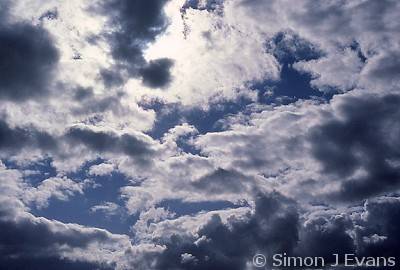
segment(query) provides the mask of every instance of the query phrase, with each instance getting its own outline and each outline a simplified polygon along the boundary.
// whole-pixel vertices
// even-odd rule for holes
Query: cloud
[[[155,152],[149,139],[144,136],[139,137],[129,134],[123,134],[119,135],[110,131],[92,129],[84,126],[76,126],[70,128],[65,135],[66,140],[72,144],[77,143],[85,146],[92,151],[99,153],[123,153],[131,157],[144,164],[148,163]]]
[[[395,94],[384,95],[368,94],[361,90],[353,90],[352,93],[335,97],[329,104],[323,104],[313,101],[301,101],[289,106],[280,106],[252,113],[243,121],[240,115],[236,116],[240,121],[233,124],[226,131],[214,132],[198,136],[194,141],[194,145],[215,164],[227,170],[233,169],[239,173],[247,176],[247,180],[243,180],[239,177],[234,177],[242,186],[248,181],[252,187],[256,186],[265,190],[275,189],[296,200],[338,203],[345,201],[358,201],[398,189],[399,181],[398,169],[399,167],[398,152],[394,146],[398,144],[397,140],[399,129],[398,117],[399,96]],[[219,191],[235,187],[233,179],[229,185],[218,184]],[[224,180],[224,176],[219,175],[218,180],[211,181],[207,186],[211,188]],[[245,188],[239,188],[236,193],[244,192]]]
[[[373,1],[325,1],[299,0],[294,6],[291,1],[229,0],[148,1],[102,0],[90,3],[82,0],[58,1],[0,1],[0,66],[7,66],[0,75],[0,259],[0,268],[27,269],[23,264],[42,269],[248,269],[255,253],[271,254],[279,252],[302,256],[328,256],[332,253],[353,253],[364,256],[396,256],[398,251],[399,187],[399,108],[399,3],[393,0]],[[96,224],[107,229],[123,231],[126,235],[118,235],[85,225]],[[271,94],[275,90],[273,99],[263,98],[263,93]],[[285,97],[289,92],[295,99]],[[56,217],[65,222],[50,220]]]
[[[111,202],[105,202],[102,204],[96,205],[90,208],[90,212],[94,213],[97,212],[101,212],[105,214],[108,217],[112,216],[117,215],[119,214],[121,209],[120,209],[119,205]]]
[[[312,153],[323,166],[324,172],[336,176],[335,178],[344,179],[336,196],[346,200],[353,200],[360,199],[391,190],[398,187],[400,176],[398,172],[399,156],[399,151],[393,146],[398,144],[398,138],[400,127],[398,123],[400,99],[399,95],[388,95],[382,96],[367,95],[363,96],[343,98],[336,106],[336,114],[311,130]]]
[[[173,61],[169,59],[165,58],[163,59],[158,59],[149,61],[144,67],[140,69],[140,73],[142,77],[143,84],[152,88],[158,88],[163,87],[170,83],[171,77],[169,70],[173,66]]]
[[[33,199],[40,205],[44,205],[50,197],[56,197],[60,199],[64,199],[76,192],[82,192],[84,183],[77,184],[66,178],[50,178],[44,181],[36,188],[32,188],[26,181],[18,170],[7,169],[0,161],[0,251],[0,267],[10,269],[32,269],[32,267],[40,267],[40,269],[52,269],[56,267],[63,269],[116,269],[116,261],[123,263],[119,253],[122,249],[128,252],[131,247],[129,240],[126,236],[112,234],[103,229],[89,228],[75,224],[66,224],[41,217],[37,217],[28,212],[31,209],[27,207]]]
[[[398,226],[394,226],[400,216],[400,202],[399,197],[384,196],[386,197],[381,197],[367,201],[364,206],[364,214],[359,222],[360,228],[357,230],[360,248],[360,253],[369,256],[385,256],[389,257],[391,256],[398,257],[396,251],[399,247],[399,243],[397,239],[399,239],[400,233]]]
[[[328,88],[339,88],[342,92],[357,86],[374,85],[378,84],[382,88],[387,88],[387,85],[382,85],[377,77],[367,75],[363,70],[373,69],[375,63],[384,57],[392,60],[396,59],[399,41],[398,34],[400,26],[395,19],[399,4],[395,1],[390,0],[384,1],[366,1],[349,3],[344,1],[328,2],[317,2],[306,0],[298,2],[297,6],[293,7],[289,1],[270,1],[266,3],[262,1],[249,1],[231,2],[227,1],[224,6],[224,13],[227,21],[243,29],[256,29],[257,33],[266,36],[274,36],[277,32],[286,31],[292,31],[304,39],[318,47],[325,54],[323,59],[308,61],[302,61],[297,67],[302,67],[317,76],[313,82],[314,87],[324,91]],[[396,76],[392,76],[390,72],[385,72],[386,76],[391,76],[390,80],[397,81]],[[359,47],[352,51],[344,48],[353,48],[355,43]],[[266,11],[270,16],[264,16]],[[300,49],[302,44],[296,44]],[[389,65],[396,67],[395,63]]]
[[[5,121],[0,121],[0,148],[4,149],[9,156],[16,155],[25,149],[36,150],[50,154],[55,158],[64,157],[68,157],[68,153],[73,154],[75,149],[84,146],[95,153],[121,153],[133,158],[139,162],[148,163],[155,152],[153,141],[145,135],[140,133],[132,134],[125,133],[119,134],[112,130],[94,129],[84,125],[76,125],[66,130],[62,136],[49,134],[45,131],[41,131],[32,126],[24,127],[10,127]]]
[[[342,210],[323,207],[318,209],[318,207],[311,208],[306,215],[300,230],[300,241],[294,252],[303,256],[321,256],[325,258],[327,262],[332,259],[332,253],[347,254],[345,253],[357,254],[357,256],[388,257],[398,257],[396,251],[399,245],[397,240],[399,233],[397,227],[393,225],[399,214],[399,196],[384,196],[365,201],[364,205],[360,207],[349,207]]]
[[[115,168],[113,164],[103,163],[102,164],[96,165],[91,166],[89,169],[89,175],[98,176],[110,175],[115,169]]]
[[[175,234],[159,240],[167,247],[158,257],[155,269],[164,269],[169,267],[176,269],[243,269],[251,262],[253,254],[260,253],[265,254],[269,259],[273,254],[285,252],[289,255],[296,256],[320,256],[324,258],[326,263],[334,263],[332,254],[355,254],[359,256],[396,256],[398,231],[395,226],[390,225],[397,217],[399,202],[397,197],[382,197],[368,202],[361,208],[336,209],[323,207],[315,207],[304,209],[278,194],[264,194],[257,197],[254,212],[249,212],[240,218],[232,215],[228,218],[223,220],[219,215],[213,215],[192,234]],[[301,217],[298,212],[306,210],[305,215]],[[365,241],[369,238],[381,239],[374,241]]]
[[[1,209],[0,212],[0,225],[2,229],[0,233],[0,247],[2,251],[0,257],[0,265],[5,266],[9,269],[32,269],[32,267],[40,267],[40,269],[52,269],[55,267],[62,269],[115,269],[115,267],[107,263],[106,257],[110,258],[109,252],[116,248],[120,248],[129,243],[121,236],[115,236],[103,230],[85,228],[81,226],[73,224],[63,224],[59,222],[35,217],[27,213],[8,213]],[[86,255],[80,257],[74,255],[78,250],[82,251],[86,251]],[[90,250],[92,245],[96,245],[97,255]],[[99,259],[96,257],[100,255]]]
[[[311,73],[313,78],[311,81],[311,85],[320,91],[331,92],[335,91],[337,89],[342,92],[350,90],[357,86],[360,74],[364,64],[357,54],[357,52],[349,48],[339,53],[333,54],[329,57],[316,60],[298,62],[294,64],[294,68],[302,72],[307,72]]]
[[[267,51],[274,55],[275,58],[281,63],[290,63],[297,62],[302,60],[307,61],[321,57],[323,53],[320,48],[316,45],[298,35],[295,31],[290,30],[286,30],[281,32],[277,32],[271,39],[266,42],[266,47]]]
[[[58,10],[59,9],[55,8],[51,10],[48,10],[42,14],[39,18],[39,20],[46,20],[44,19],[51,20],[57,20],[59,16]]]
[[[144,56],[144,51],[150,43],[154,41],[156,37],[166,29],[168,22],[163,9],[168,0],[152,0],[143,2],[138,0],[133,1],[123,0],[103,0],[96,6],[95,11],[108,16],[108,23],[110,28],[110,32],[104,34],[108,41],[111,48],[111,54],[115,61],[115,64],[111,70],[103,70],[101,74],[106,85],[112,85],[122,81],[124,72],[127,72],[129,76],[137,77],[141,77],[145,85],[152,88],[163,87],[167,85],[170,79],[170,75],[169,70],[174,62],[168,59],[158,59],[147,62]]]
[[[167,90],[160,94],[155,92],[154,94],[172,102],[180,102],[185,106],[191,106],[202,107],[228,100],[235,101],[242,97],[256,100],[255,93],[250,92],[247,84],[254,81],[274,80],[279,78],[279,66],[275,58],[265,50],[265,38],[258,35],[253,35],[254,31],[244,30],[238,25],[227,20],[221,13],[225,10],[219,1],[186,1],[184,5],[176,1],[166,5],[166,13],[171,22],[165,34],[159,36],[146,52],[150,59],[165,57],[174,59],[174,68],[170,71],[174,79]]]
[[[305,221],[300,234],[301,234],[300,238],[301,240],[296,248],[296,252],[300,254],[304,257],[310,256],[311,255],[325,258],[327,263],[335,263],[334,258],[331,254],[354,254],[356,251],[356,246],[354,240],[348,232],[349,230],[353,229],[353,224],[349,217],[339,214],[315,216]]]
[[[277,175],[281,175],[293,168],[309,164],[307,145],[305,138],[308,129],[320,121],[319,112],[324,106],[319,107],[318,102],[308,101],[300,101],[298,103],[286,106],[272,107],[267,108],[261,112],[250,113],[243,122],[240,114],[235,117],[238,122],[234,123],[228,130],[217,132],[212,132],[198,136],[193,144],[205,155],[224,168],[233,168],[237,171],[247,175],[262,175],[273,178]],[[265,182],[262,186],[269,186]],[[296,137],[291,135],[296,133]],[[309,171],[314,171],[310,167]]]
[[[3,120],[0,120],[0,149],[3,149],[3,151],[10,151],[12,152],[21,150],[23,148],[40,148],[44,150],[52,150],[56,149],[57,145],[57,140],[45,131],[40,131],[32,127],[10,127],[8,123]]]
[[[84,191],[93,184],[90,180],[74,181],[64,176],[47,177],[37,184],[29,180],[29,173],[28,175],[20,170],[7,168],[4,164],[0,163],[0,187],[2,188],[2,192],[0,192],[0,199],[6,197],[11,200],[16,199],[20,200],[25,205],[30,207],[35,206],[38,210],[49,206],[50,199],[62,200],[66,202],[70,200],[73,196],[78,194],[83,195]]]
[[[264,252],[267,254],[284,250],[290,251],[297,241],[298,233],[297,229],[298,223],[298,216],[294,207],[292,208],[291,203],[282,199],[279,194],[264,195],[257,197],[254,214],[248,215],[242,219],[230,217],[225,224],[219,215],[212,216],[197,232],[195,237],[175,235],[161,242],[167,247],[157,260],[157,264],[156,269],[164,269],[168,268],[181,269],[243,269],[248,261],[250,261],[255,252]],[[192,260],[183,260],[181,259],[190,257]]]
[[[24,200],[29,203],[34,203],[37,208],[43,208],[48,207],[50,198],[53,198],[58,200],[67,201],[72,197],[77,194],[83,195],[84,191],[91,183],[89,180],[87,180],[80,182],[76,182],[66,177],[54,177],[43,180],[36,188],[32,188],[25,190]]]
[[[236,194],[246,192],[247,190],[246,184],[247,180],[245,176],[240,173],[234,171],[230,171],[220,168],[210,174],[204,176],[197,180],[191,183],[196,190],[203,190],[209,193],[214,193],[218,194],[225,193],[232,193]]]
[[[156,208],[152,207],[147,210],[140,213],[139,218],[135,224],[131,229],[134,234],[136,239],[140,240],[142,238],[148,238],[152,231],[158,227],[159,227],[159,223],[163,222],[163,221],[172,219],[176,216],[174,213],[160,207]]]
[[[222,9],[223,4],[224,0],[187,0],[183,5],[181,10],[182,10],[183,13],[186,13],[186,10],[190,8],[193,9],[202,10],[213,11],[218,9]]]
[[[93,88],[77,87],[75,91],[74,97],[77,101],[81,101],[86,99],[89,98],[93,97],[94,93],[93,92]]]
[[[398,91],[400,66],[399,57],[400,56],[398,50],[391,50],[389,49],[381,52],[369,61],[367,66],[363,69],[362,74],[362,84],[369,88],[374,89],[387,89],[392,90],[396,93]]]
[[[59,53],[48,31],[41,27],[32,25],[26,22],[10,23],[1,21],[1,17],[0,23],[0,99],[4,99],[19,102],[34,98],[42,98],[49,95],[51,84],[59,58]]]

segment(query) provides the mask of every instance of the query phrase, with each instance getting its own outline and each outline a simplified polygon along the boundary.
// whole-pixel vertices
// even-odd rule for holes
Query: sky
[[[15,270],[131,270],[253,270],[253,255],[262,254],[267,258],[265,269],[272,267],[271,256],[281,253],[299,257],[319,256],[332,263],[333,254],[353,254],[360,257],[394,257],[400,262],[400,21],[400,2],[395,0],[326,0],[268,0],[0,0],[0,269]],[[347,269],[340,267],[325,267],[329,269]]]

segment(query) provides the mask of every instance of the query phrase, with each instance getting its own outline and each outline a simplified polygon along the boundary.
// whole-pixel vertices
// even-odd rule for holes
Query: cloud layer
[[[353,253],[358,256],[395,257],[398,261],[400,206],[400,152],[398,148],[400,135],[400,45],[399,2],[394,0],[313,1],[309,0],[293,1],[207,0],[135,0],[57,1],[20,0],[0,2],[0,269],[238,269],[252,269],[252,257],[258,252],[270,258],[277,253],[299,256],[320,256],[331,263],[333,254]]]

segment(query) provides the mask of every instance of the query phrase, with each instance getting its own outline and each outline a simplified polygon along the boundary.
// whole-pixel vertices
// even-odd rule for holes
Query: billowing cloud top
[[[253,255],[265,254],[268,267],[273,267],[271,257],[278,253],[301,257],[322,257],[327,264],[335,262],[333,254],[390,258],[400,265],[400,147],[400,2],[393,0],[312,1],[204,0],[72,0],[68,1],[0,0],[0,269],[115,269],[162,270],[173,269],[244,270],[253,268]]]

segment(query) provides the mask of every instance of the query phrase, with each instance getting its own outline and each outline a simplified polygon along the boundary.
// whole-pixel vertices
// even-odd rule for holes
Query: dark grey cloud
[[[140,76],[141,74],[143,84],[152,88],[160,88],[168,85],[171,80],[170,69],[173,65],[173,61],[167,58],[158,59],[149,61],[145,66],[140,69]]]
[[[95,131],[87,128],[73,127],[66,132],[65,137],[66,139],[71,145],[78,144],[84,145],[91,150],[98,153],[123,153],[137,160],[145,163],[149,162],[155,151],[152,149],[150,144],[130,134],[126,134],[118,135],[110,132],[100,131]]]
[[[53,150],[57,148],[57,140],[45,131],[40,131],[33,127],[17,127],[13,128],[8,125],[4,120],[0,120],[0,148],[4,154],[4,152],[17,152],[24,148],[39,148],[45,150]]]
[[[246,263],[250,261],[253,255],[257,252],[263,252],[270,255],[276,252],[290,252],[294,247],[298,239],[298,223],[299,219],[295,206],[285,198],[278,194],[270,195],[259,195],[256,201],[255,213],[243,219],[230,218],[229,225],[223,223],[218,215],[213,216],[209,222],[198,232],[199,239],[192,239],[174,235],[167,242],[163,242],[166,246],[164,253],[158,258],[157,269],[231,269],[236,270],[245,269]],[[194,257],[182,261],[182,255],[186,253]]]
[[[168,21],[164,13],[163,9],[168,0],[150,0],[146,1],[136,0],[103,0],[97,7],[96,11],[108,16],[109,20],[109,24],[113,30],[105,35],[111,47],[111,54],[116,63],[112,70],[105,70],[100,73],[105,84],[111,86],[122,82],[122,73],[127,71],[130,76],[142,78],[145,85],[152,87],[162,87],[168,84],[170,79],[169,70],[172,65],[172,60],[160,59],[147,63],[144,57],[143,52],[147,47],[149,43],[153,42],[157,36],[165,30],[168,24]]]
[[[400,142],[400,95],[388,95],[381,97],[367,95],[363,97],[346,97],[340,105],[337,114],[312,130],[310,138],[314,157],[323,165],[324,172],[342,180],[340,193],[333,195],[339,199],[351,200],[357,200],[397,188],[400,182],[400,173],[397,165],[400,160],[400,150],[397,146]]]
[[[48,95],[50,83],[59,58],[59,54],[48,32],[43,28],[39,26],[34,26],[28,23],[8,23],[7,18],[8,14],[5,10],[0,13],[0,99],[5,99],[15,101],[23,101],[32,98],[39,98]],[[5,3],[7,9],[7,4]]]
[[[153,0],[145,1],[135,0],[131,1],[125,0],[103,0],[100,7],[103,12],[110,15],[110,22],[122,28],[120,33],[127,34],[127,37],[143,41],[153,41],[157,35],[164,31],[167,25],[167,20],[163,12],[163,8],[168,0]]]

